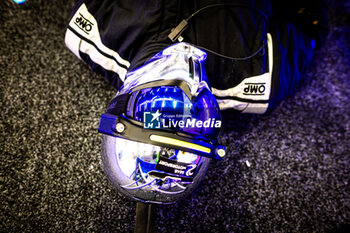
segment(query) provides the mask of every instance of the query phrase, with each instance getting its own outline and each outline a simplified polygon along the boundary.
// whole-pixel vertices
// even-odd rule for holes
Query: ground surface
[[[33,1],[23,6],[17,6],[6,0],[0,2],[0,75],[0,232],[90,232],[133,232],[135,204],[117,193],[106,180],[100,161],[100,136],[96,131],[100,116],[105,110],[115,92],[101,77],[93,73],[64,46],[64,34],[74,1],[64,4],[60,1]],[[188,198],[174,205],[159,207],[157,215],[157,231],[162,232],[335,232],[350,226],[350,174],[349,170],[350,152],[350,45],[349,3],[332,1],[329,10],[331,32],[325,46],[316,55],[314,63],[307,75],[308,79],[297,90],[294,96],[287,99],[272,112],[262,116],[243,116],[232,113],[225,113],[222,140],[228,147],[228,156],[221,163],[212,163],[206,177],[199,188]]]

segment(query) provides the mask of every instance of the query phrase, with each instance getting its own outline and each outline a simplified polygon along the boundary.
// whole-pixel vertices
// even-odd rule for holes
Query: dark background
[[[72,54],[64,45],[65,28],[69,20],[73,2],[39,0],[17,5],[8,0],[2,0],[0,4],[0,100],[0,232],[132,232],[135,221],[135,203],[118,194],[110,185],[104,175],[100,157],[100,136],[97,132],[99,118],[116,92],[101,76],[95,74]],[[339,232],[350,229],[350,175],[349,171],[350,151],[350,45],[350,2],[332,0],[329,7],[330,34],[325,45],[316,55],[312,66],[295,94],[283,102],[273,111],[261,116],[249,115],[240,115],[230,112],[224,114],[224,125],[221,141],[228,146],[228,154],[222,162],[212,163],[204,180],[198,189],[188,198],[173,205],[158,207],[156,224],[159,232]]]

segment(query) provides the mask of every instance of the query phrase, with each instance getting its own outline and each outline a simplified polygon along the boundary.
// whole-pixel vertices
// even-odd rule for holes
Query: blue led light
[[[12,0],[16,3],[18,4],[22,4],[26,1],[24,0]]]

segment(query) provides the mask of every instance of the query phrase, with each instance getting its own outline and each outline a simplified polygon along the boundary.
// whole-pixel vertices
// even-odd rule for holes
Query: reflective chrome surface
[[[125,195],[144,202],[155,203],[172,203],[189,194],[196,188],[203,177],[210,162],[209,158],[177,150],[155,146],[110,136],[103,135],[102,158],[106,174],[113,186]],[[130,94],[133,89],[139,87],[143,84],[164,80],[176,80],[183,81],[188,87],[190,94],[177,86],[152,86],[140,89],[132,93],[127,106],[126,115],[142,123],[145,112],[152,112],[161,113],[163,118],[167,114],[182,118],[187,117],[204,121],[208,119],[221,120],[219,108],[207,82],[206,74],[202,63],[206,58],[206,53],[186,43],[179,43],[167,48],[154,56],[151,60],[141,67],[128,73],[126,80],[122,88],[116,95]],[[209,140],[219,137],[220,128],[212,128],[199,127],[186,128],[174,127],[174,132],[180,131],[205,138]],[[168,171],[172,169],[159,169],[159,158],[172,164],[183,166],[187,169],[182,171],[181,176]]]
[[[150,145],[110,136],[104,135],[103,138],[102,159],[106,174],[113,186],[126,195],[137,200],[149,203],[165,204],[172,203],[189,194],[196,188],[203,177],[209,164],[210,159],[193,154],[177,150]],[[191,179],[187,180],[173,174],[157,170],[156,166],[160,156],[173,160],[186,165],[191,168],[188,175],[193,175]]]

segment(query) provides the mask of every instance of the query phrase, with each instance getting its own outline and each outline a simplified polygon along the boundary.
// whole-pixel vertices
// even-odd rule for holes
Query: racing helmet
[[[225,148],[217,142],[221,128],[221,117],[218,105],[210,90],[206,76],[203,63],[206,57],[204,52],[187,43],[178,43],[167,48],[158,53],[142,66],[135,70],[129,72],[123,85],[108,107],[106,113],[101,116],[99,127],[99,132],[103,134],[102,141],[102,160],[105,172],[112,185],[121,193],[136,200],[148,203],[167,204],[172,203],[190,194],[198,185],[205,174],[211,159],[221,160],[225,153]]]

